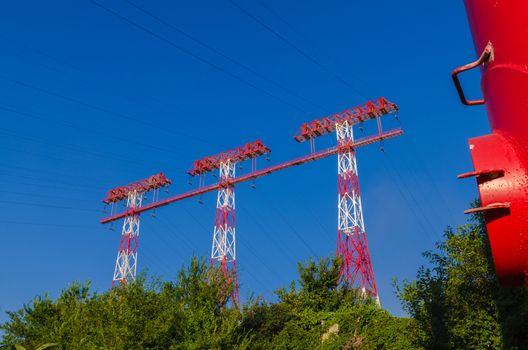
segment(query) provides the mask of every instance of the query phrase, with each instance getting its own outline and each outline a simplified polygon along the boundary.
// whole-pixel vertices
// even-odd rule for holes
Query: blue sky
[[[456,175],[472,169],[466,139],[489,132],[483,108],[461,106],[450,79],[451,70],[475,57],[462,1],[382,1],[238,1],[239,6],[288,40],[289,45],[228,1],[171,2],[130,0],[171,25],[149,17],[125,1],[99,0],[106,7],[138,25],[131,24],[88,1],[20,1],[3,3],[0,13],[0,228],[0,321],[6,320],[5,311],[19,308],[37,295],[48,292],[54,297],[73,280],[91,280],[95,290],[103,291],[110,287],[118,244],[120,223],[114,232],[99,224],[103,197],[108,189],[163,171],[172,181],[171,194],[188,191],[186,172],[193,160],[261,138],[273,151],[272,164],[308,153],[309,145],[296,143],[292,138],[300,124],[383,96],[398,104],[405,135],[387,142],[383,154],[375,144],[358,150],[358,163],[367,235],[380,296],[384,307],[398,315],[404,314],[391,286],[393,278],[411,279],[424,261],[420,253],[431,248],[446,226],[465,222],[462,212],[477,195],[473,181],[456,180]],[[245,183],[237,187],[238,261],[242,299],[253,293],[271,299],[276,288],[288,285],[297,276],[296,263],[312,255],[327,256],[335,251],[337,210],[336,157],[332,157],[258,179],[256,190]],[[202,206],[192,199],[157,210],[158,217],[142,216],[138,267],[169,280],[192,255],[210,256],[216,194],[209,193]],[[479,96],[478,75],[470,73],[463,81],[469,96]],[[317,142],[318,148],[333,144],[332,134]]]

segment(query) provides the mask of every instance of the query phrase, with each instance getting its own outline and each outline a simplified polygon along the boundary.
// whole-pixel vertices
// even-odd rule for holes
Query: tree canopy
[[[528,290],[524,288],[503,288],[499,287],[493,266],[489,243],[482,217],[478,214],[472,216],[468,223],[460,226],[455,230],[448,228],[444,233],[444,240],[436,244],[436,249],[423,253],[429,263],[428,267],[423,266],[418,269],[416,280],[397,286],[397,290],[405,309],[417,323],[418,333],[413,344],[429,349],[528,349]]]
[[[39,349],[277,349],[528,349],[528,290],[500,288],[497,283],[484,224],[479,216],[473,216],[472,220],[455,230],[448,228],[433,250],[423,253],[428,263],[419,268],[415,279],[394,285],[409,318],[394,317],[358,290],[349,288],[339,283],[341,262],[337,259],[310,260],[298,266],[299,277],[286,288],[277,289],[277,301],[271,302],[258,297],[248,300],[238,308],[228,302],[232,287],[221,271],[209,268],[204,259],[193,258],[186,268],[182,268],[175,281],[163,281],[142,276],[135,282],[100,293],[92,292],[89,283],[74,283],[53,300],[46,295],[37,297],[19,310],[8,312],[9,320],[0,326],[4,332],[0,346],[7,349]]]

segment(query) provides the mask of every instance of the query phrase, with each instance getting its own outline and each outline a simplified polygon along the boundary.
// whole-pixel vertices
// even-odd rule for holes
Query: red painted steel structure
[[[396,104],[388,101],[382,96],[375,101],[369,101],[363,105],[348,109],[342,112],[336,113],[326,117],[315,120],[309,123],[302,124],[299,131],[294,137],[296,141],[301,142],[315,138],[326,134],[335,132],[336,128],[336,124],[340,124],[346,121],[351,125],[359,124],[368,120],[375,119],[387,114],[397,112],[398,108]]]
[[[116,206],[115,204],[125,199],[127,208],[124,214],[124,219],[112,282],[112,286],[119,284],[125,284],[129,281],[133,281],[136,277],[140,215],[137,211],[141,207],[144,193],[154,190],[156,192],[161,188],[170,185],[171,181],[161,172],[148,178],[123,186],[113,189],[108,192],[107,197],[103,199],[103,203],[112,205],[112,212]]]
[[[109,190],[107,197],[102,200],[105,204],[115,203],[127,198],[130,192],[135,191],[142,192],[146,192],[170,185],[171,181],[161,172],[145,179],[123,186],[122,186]]]
[[[382,133],[381,117],[398,111],[397,105],[381,97],[374,101],[370,101],[362,106],[355,107],[308,123],[302,124],[299,131],[293,138],[299,142],[310,141],[312,149],[314,148],[314,139],[323,135],[335,132],[337,137],[338,171],[338,222],[336,255],[342,259],[342,264],[340,282],[352,288],[358,286],[364,294],[373,297],[379,303],[379,298],[365,232],[356,159],[356,147],[354,143],[354,135],[353,126],[369,120],[376,120],[379,134]]]
[[[469,139],[469,146],[475,171],[458,176],[462,178],[476,176],[482,206],[466,212],[482,211],[484,215],[499,283],[504,286],[528,286],[528,280],[528,83],[528,19],[528,0],[466,0],[465,4],[476,51],[480,56],[478,60],[454,70],[452,76],[461,100],[466,105],[485,105],[492,133],[487,135]],[[481,88],[483,96],[480,100],[467,100],[457,74],[479,66],[482,74]]]
[[[338,153],[337,147],[333,147],[317,152],[313,153],[279,164],[254,171],[244,175],[233,178],[232,183],[234,185],[259,178],[281,170],[331,156]],[[179,201],[189,198],[198,196],[219,189],[219,183],[214,183],[203,187],[148,204],[134,211],[140,213],[156,209],[170,204]],[[387,130],[379,134],[358,139],[353,142],[353,147],[358,148],[398,136],[403,135],[403,130],[399,128]],[[121,219],[127,216],[127,212],[121,212],[101,219],[99,223],[106,224]]]
[[[341,257],[343,264],[341,271],[340,281],[350,287],[354,287],[357,283],[361,287],[362,292],[376,299],[379,305],[379,297],[367,241],[362,211],[359,210],[358,216],[348,229],[340,223],[338,227],[336,250],[336,256]],[[357,172],[357,167],[354,163],[354,169],[349,171],[338,174],[338,194],[341,204],[348,198],[357,198],[357,202],[360,202],[360,191],[359,180]],[[349,144],[348,145],[340,144],[337,151],[345,157],[350,153],[355,161],[355,148]],[[347,220],[341,219],[340,222]],[[362,203],[356,203],[360,206]],[[339,208],[340,213],[343,210]]]
[[[194,162],[192,167],[188,172],[189,175],[194,176],[201,175],[216,169],[220,168],[221,163],[228,161],[235,162],[239,162],[267,154],[271,152],[270,148],[264,145],[261,140],[257,140],[252,143],[247,143],[243,146],[224,152],[218,154],[213,156],[209,156]]]
[[[228,283],[232,286],[231,293],[231,301],[239,308],[240,300],[238,286],[238,279],[236,269],[236,222],[234,180],[237,163],[251,159],[253,160],[265,154],[271,153],[271,150],[259,140],[253,142],[247,143],[243,146],[195,161],[192,167],[188,172],[189,176],[201,176],[200,186],[203,182],[203,175],[214,170],[218,169],[219,173],[218,193],[217,200],[212,248],[210,262],[211,266],[218,265],[218,269],[222,272]]]

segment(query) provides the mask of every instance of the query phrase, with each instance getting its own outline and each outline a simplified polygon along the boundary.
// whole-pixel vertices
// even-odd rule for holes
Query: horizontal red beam
[[[232,180],[232,184],[236,184],[255,179],[272,173],[281,170],[291,167],[327,157],[335,154],[339,151],[336,146],[322,151],[312,153],[299,158],[276,165],[254,171],[245,175],[239,176]],[[134,213],[141,213],[179,201],[213,191],[219,188],[219,184],[215,183],[192,191],[187,192],[152,203],[136,209],[135,208]],[[404,130],[398,128],[383,132],[383,133],[359,139],[354,142],[353,147],[358,148],[387,139],[402,135]],[[100,220],[101,224],[105,224],[117,220],[121,219],[133,213],[128,210]]]

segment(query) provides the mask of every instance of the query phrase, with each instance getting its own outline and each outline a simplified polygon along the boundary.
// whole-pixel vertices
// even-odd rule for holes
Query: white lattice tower
[[[127,210],[128,214],[125,218],[123,224],[113,278],[112,282],[112,286],[119,284],[125,284],[128,282],[135,281],[136,277],[137,264],[138,242],[140,223],[140,217],[139,213],[135,213],[135,209],[140,208],[142,204],[143,193],[135,190],[128,193],[127,202]]]
[[[336,124],[336,131],[338,146],[338,234],[336,255],[342,258],[341,282],[352,288],[360,288],[363,294],[373,297],[379,305],[379,299],[366,238],[359,184],[355,149],[352,147],[354,139],[353,127],[346,121],[340,124]]]
[[[238,308],[239,304],[238,281],[236,270],[236,249],[235,204],[235,197],[234,188],[232,181],[235,176],[236,163],[229,160],[220,163],[219,172],[219,189],[217,199],[214,232],[212,245],[211,266],[217,265],[223,273],[225,278],[232,286],[231,300]]]

